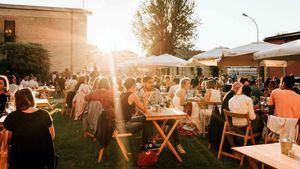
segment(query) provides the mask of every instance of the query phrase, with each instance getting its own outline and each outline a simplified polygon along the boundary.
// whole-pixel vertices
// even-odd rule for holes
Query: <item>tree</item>
[[[46,49],[42,47],[42,45],[34,43],[6,43],[2,45],[1,50],[2,54],[6,57],[0,62],[1,72],[6,71],[8,70],[9,72],[16,73],[21,76],[31,74],[37,75],[41,77],[43,79],[45,79],[49,73],[50,67],[49,51]],[[5,68],[4,70],[2,69]]]
[[[194,47],[194,42],[197,38],[196,30],[199,24],[200,26],[200,20],[194,13],[196,5],[194,0],[145,0],[140,6],[135,15],[135,19],[133,25],[133,31],[138,39],[140,44],[144,50],[147,50],[147,53],[151,55],[158,55],[166,53],[175,54],[175,50],[188,50]]]

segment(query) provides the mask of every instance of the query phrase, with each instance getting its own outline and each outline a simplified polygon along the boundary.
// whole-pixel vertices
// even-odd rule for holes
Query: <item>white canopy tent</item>
[[[295,40],[275,47],[261,51],[255,53],[253,58],[255,59],[253,60],[262,60],[266,59],[273,60],[300,60],[300,40]]]
[[[213,49],[212,49],[208,51],[201,53],[197,55],[196,55],[192,57],[198,60],[198,61],[203,60],[210,60],[219,59],[223,54],[223,52],[229,50],[229,48],[225,47],[218,47]]]
[[[141,60],[137,62],[138,66],[158,67],[180,67],[186,64],[186,61],[177,57],[173,56],[169,54],[162,54],[164,55],[156,56],[151,56]]]
[[[265,42],[255,42],[249,44],[237,47],[224,51],[223,50],[223,54],[218,64],[220,66],[258,66],[258,61],[253,60],[253,53],[260,51],[265,50],[278,46],[278,45],[273,44]]]
[[[198,60],[194,58],[190,58],[185,65],[182,66],[187,67],[195,67],[199,66],[197,67],[213,66],[217,66],[217,59],[209,60]]]

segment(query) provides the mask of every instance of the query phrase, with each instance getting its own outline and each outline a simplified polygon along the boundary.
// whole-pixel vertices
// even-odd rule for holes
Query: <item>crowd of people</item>
[[[66,92],[66,96],[67,112],[76,120],[82,119],[85,112],[89,111],[87,108],[89,103],[96,101],[100,102],[108,117],[114,121],[116,127],[120,132],[125,131],[136,133],[142,131],[142,136],[141,145],[144,146],[150,141],[155,143],[154,136],[154,130],[152,124],[147,121],[144,114],[152,110],[151,108],[159,105],[162,107],[173,107],[185,112],[190,116],[186,119],[181,121],[181,123],[172,134],[174,145],[176,145],[177,151],[183,154],[186,153],[184,147],[181,143],[181,135],[180,128],[184,130],[191,130],[196,134],[200,134],[205,133],[205,126],[210,125],[211,129],[215,126],[209,121],[213,111],[213,107],[210,103],[220,103],[219,110],[224,120],[224,109],[234,113],[249,114],[255,132],[261,132],[264,126],[264,116],[256,110],[258,108],[260,97],[269,97],[268,101],[269,113],[279,117],[300,119],[300,101],[299,88],[295,87],[295,79],[292,75],[279,78],[267,79],[262,84],[262,78],[254,79],[250,79],[242,77],[236,79],[228,76],[214,77],[198,77],[191,79],[187,77],[180,78],[169,76],[119,76],[115,77],[110,75],[104,76],[94,67],[94,71],[88,72],[85,70],[76,74],[72,74],[67,69],[62,73],[54,72],[51,77],[50,83],[61,90]],[[33,164],[41,166],[49,166],[49,160],[55,158],[47,153],[55,151],[51,145],[55,135],[51,116],[46,111],[35,108],[35,103],[34,96],[31,89],[36,89],[41,85],[46,85],[37,81],[36,77],[32,75],[23,77],[20,82],[14,74],[6,76],[0,76],[0,112],[5,114],[5,106],[7,102],[14,101],[16,106],[16,110],[8,115],[3,124],[6,129],[12,132],[10,160],[10,166],[19,167]],[[239,119],[232,119],[232,124],[242,129],[247,125],[247,121]],[[214,135],[219,135],[223,130],[219,128]],[[169,120],[167,125],[172,125],[175,121]],[[42,147],[40,150],[34,147]]]

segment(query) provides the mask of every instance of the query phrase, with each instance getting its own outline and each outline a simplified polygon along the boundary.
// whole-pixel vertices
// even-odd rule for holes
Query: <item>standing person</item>
[[[6,76],[0,76],[0,114],[2,114],[5,109],[6,102],[10,101],[9,100],[10,93],[9,90],[9,84]]]
[[[72,102],[74,97],[76,93],[75,88],[76,90],[76,86],[78,82],[77,80],[77,76],[74,74],[71,79],[67,80],[65,86],[66,86],[67,94],[66,102],[68,106],[68,111],[70,111],[72,107]]]
[[[90,74],[90,77],[92,82],[100,75],[98,69],[97,65],[95,64],[94,63],[93,70]]]
[[[16,92],[15,96],[16,110],[8,115],[5,120],[3,124],[6,129],[12,132],[11,145],[9,160],[9,169],[21,169],[25,168],[40,169],[54,169],[54,151],[53,140],[55,137],[55,133],[54,128],[51,117],[48,112],[40,109],[36,109],[35,106],[34,97],[31,90],[27,87]]]
[[[71,78],[71,73],[68,68],[65,68],[65,73],[64,71],[65,77],[66,81],[67,80]]]

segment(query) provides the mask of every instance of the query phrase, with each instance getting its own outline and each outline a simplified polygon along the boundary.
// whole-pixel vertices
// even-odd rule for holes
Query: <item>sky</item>
[[[196,0],[197,6],[195,12],[201,20],[201,24],[197,31],[198,39],[195,43],[195,49],[200,50],[209,50],[216,47],[223,46],[231,48],[250,43],[256,41],[256,27],[251,19],[241,16],[243,12],[255,19],[259,28],[259,36],[260,42],[266,37],[275,35],[279,33],[286,33],[300,31],[300,24],[299,20],[300,12],[300,0]],[[98,46],[102,51],[119,50],[129,50],[137,53],[141,55],[143,51],[139,45],[136,38],[132,32],[132,24],[134,19],[134,15],[140,4],[141,0],[0,0],[1,3],[47,6],[84,8],[94,13],[88,19],[88,42]]]

